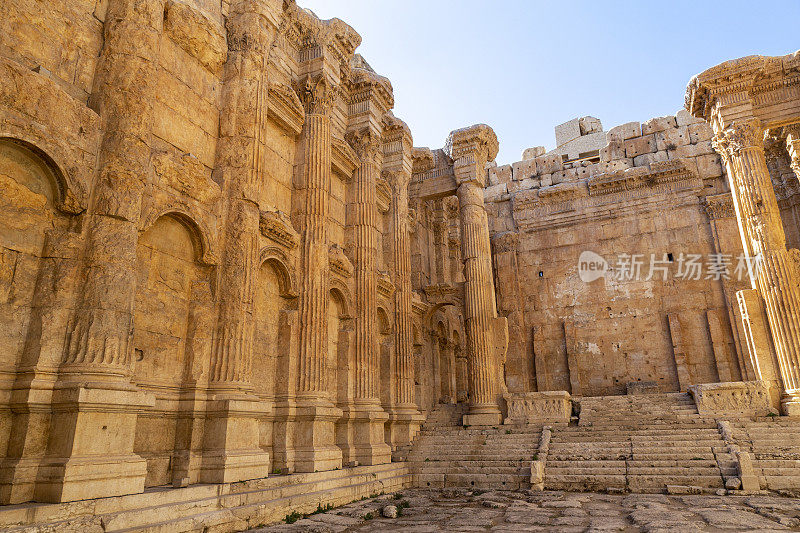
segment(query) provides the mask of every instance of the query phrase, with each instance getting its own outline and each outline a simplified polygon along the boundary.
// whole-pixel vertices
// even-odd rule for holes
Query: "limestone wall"
[[[507,383],[511,390],[568,390],[574,395],[624,394],[628,382],[655,381],[661,390],[685,390],[689,384],[740,379],[747,353],[739,339],[735,290],[747,287],[747,280],[737,281],[733,271],[742,248],[719,157],[711,146],[711,128],[682,111],[675,116],[661,117],[642,123],[625,124],[608,130],[608,145],[600,151],[600,162],[562,163],[561,157],[548,155],[490,169],[485,196],[492,231],[499,309],[510,318],[511,341],[507,366]],[[642,254],[641,275],[616,279],[612,274],[588,283],[579,278],[578,257],[586,250],[599,254],[613,267],[626,260],[621,254]],[[707,279],[706,263],[712,253],[731,254],[730,280]],[[699,280],[676,279],[681,255],[700,254],[704,265]],[[668,254],[666,282],[660,269],[648,280],[652,253],[658,261]]]

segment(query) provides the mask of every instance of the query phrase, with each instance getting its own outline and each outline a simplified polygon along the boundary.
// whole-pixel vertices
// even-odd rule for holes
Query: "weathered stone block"
[[[546,391],[542,392],[512,393],[504,395],[508,408],[508,415],[505,424],[518,424],[548,422],[568,422],[571,416],[572,406],[570,394],[565,391]]]
[[[705,415],[754,416],[765,416],[771,413],[777,413],[777,392],[770,383],[762,381],[749,381],[747,382],[735,382],[700,384],[690,386],[688,390],[695,402],[699,413]]]
[[[615,140],[622,141],[642,136],[642,127],[640,122],[629,122],[610,129],[607,134],[609,141]]]
[[[675,116],[666,116],[662,117],[656,117],[642,123],[642,134],[645,135],[652,134],[672,128],[676,128],[677,124]]]

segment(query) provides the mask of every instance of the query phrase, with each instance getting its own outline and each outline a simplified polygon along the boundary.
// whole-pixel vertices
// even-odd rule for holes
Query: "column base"
[[[208,404],[204,435],[204,446],[201,470],[199,476],[201,483],[227,483],[268,477],[269,472],[269,454],[259,447],[259,426],[258,417],[266,414],[267,406],[256,397],[244,395],[214,397]]]
[[[800,391],[794,391],[790,392],[786,391],[781,398],[781,411],[785,416],[796,417],[800,417]]]
[[[333,470],[342,468],[342,451],[335,443],[335,423],[342,415],[342,411],[328,402],[315,401],[299,403],[296,412],[295,433],[294,468],[295,472],[313,472]]]
[[[389,415],[381,409],[379,404],[371,405],[357,406],[353,414],[353,446],[355,453],[355,458],[359,465],[372,465],[385,464],[391,462],[391,449],[384,439],[384,427]]]
[[[462,422],[464,426],[493,426],[501,424],[503,420],[502,414],[498,406],[494,405],[484,406],[470,406],[468,413],[463,415]]]
[[[152,407],[155,401],[154,397],[129,386],[118,389],[96,388],[86,384],[76,385],[54,390],[53,398],[53,413],[47,454],[40,466],[35,489],[36,501],[57,503],[69,501],[143,493],[147,467],[145,460],[133,453],[137,413]]]
[[[393,450],[399,446],[410,444],[419,432],[421,425],[425,418],[424,415],[417,410],[416,406],[398,406],[389,410],[389,421],[387,422],[389,441]]]

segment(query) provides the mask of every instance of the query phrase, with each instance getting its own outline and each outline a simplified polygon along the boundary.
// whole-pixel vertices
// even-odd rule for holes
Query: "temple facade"
[[[393,85],[356,52],[362,38],[341,19],[322,20],[290,0],[160,0],[54,1],[43,12],[36,2],[11,0],[0,9],[0,434],[0,503],[59,502],[141,494],[151,487],[183,488],[361,468],[402,462],[421,428],[453,420],[463,427],[570,423],[585,398],[692,392],[698,412],[800,416],[800,184],[800,57],[747,57],[711,68],[690,81],[684,109],[673,115],[605,129],[597,118],[583,117],[557,126],[557,149],[530,148],[515,164],[497,164],[498,138],[488,125],[455,126],[440,148],[415,147],[409,126],[393,113]],[[399,486],[421,480],[406,472]]]

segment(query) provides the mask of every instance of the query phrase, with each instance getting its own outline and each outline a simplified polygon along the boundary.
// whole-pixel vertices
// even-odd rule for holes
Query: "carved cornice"
[[[623,209],[637,209],[637,205],[655,205],[658,197],[666,195],[677,197],[683,194],[687,202],[697,203],[697,195],[703,188],[703,181],[681,160],[670,160],[651,164],[650,168],[637,167],[594,176],[586,181],[562,183],[554,186],[519,191],[513,197],[512,202],[515,221],[520,228],[533,229],[544,227],[553,227],[560,223],[572,223],[579,219],[583,221],[614,216],[617,211]]]
[[[702,205],[708,217],[713,220],[720,219],[731,218],[735,217],[735,212],[730,193],[724,193],[722,194],[706,196],[702,201]]]
[[[379,75],[370,68],[359,54],[356,54],[351,62],[350,76],[348,82],[348,87],[350,94],[349,103],[349,115],[354,116],[375,113],[379,118],[394,106],[393,88],[388,78]],[[378,108],[374,110],[370,104],[374,104]]]
[[[268,110],[268,116],[274,120],[278,125],[288,133],[295,136],[300,135],[305,118],[305,110],[298,97],[296,92],[285,84],[275,83],[269,83]]]
[[[300,239],[300,235],[293,227],[289,216],[278,210],[260,211],[259,227],[261,234],[278,244],[290,250],[296,248]]]
[[[428,147],[413,147],[412,153],[413,165],[412,172],[415,174],[419,174],[433,170],[435,165],[433,152]]]
[[[349,278],[353,276],[354,268],[351,262],[346,256],[341,248],[334,244],[329,247],[329,264],[331,273],[342,278]]]
[[[395,285],[392,283],[390,273],[383,271],[378,271],[376,277],[376,281],[378,294],[382,296],[387,299],[391,297],[395,290]]]
[[[347,180],[351,179],[355,170],[360,164],[359,158],[355,152],[347,142],[340,138],[332,136],[331,153],[331,161],[333,170],[342,176]]]
[[[429,305],[424,302],[419,294],[415,291],[413,291],[412,298],[412,313],[422,320],[429,307]]]
[[[719,107],[719,103],[749,103],[755,106],[770,105],[782,100],[800,85],[800,54],[794,53],[780,57],[760,56],[748,56],[724,62],[708,69],[692,78],[688,84],[685,96],[685,108],[694,116],[710,121],[713,111]]]

